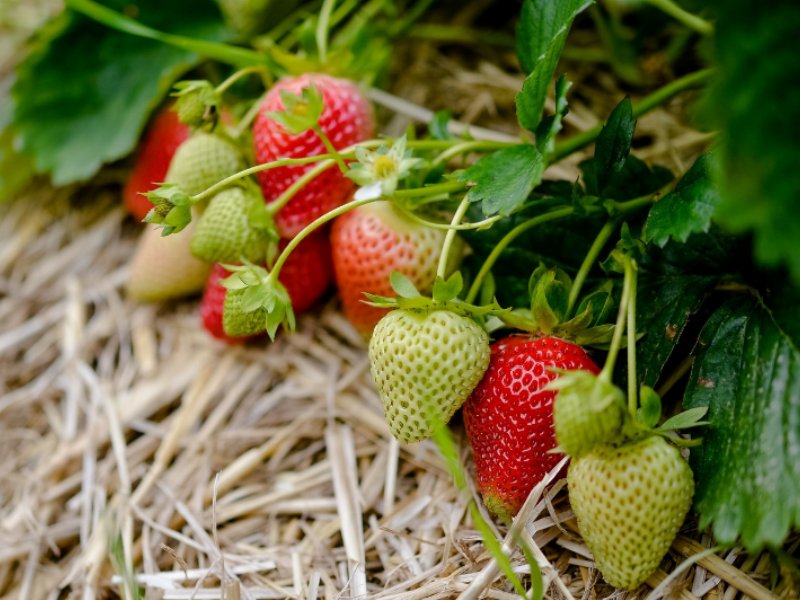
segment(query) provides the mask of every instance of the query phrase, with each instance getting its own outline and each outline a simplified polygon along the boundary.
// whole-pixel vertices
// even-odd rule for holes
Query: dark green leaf
[[[517,52],[523,69],[528,75],[516,100],[518,121],[526,130],[535,131],[541,119],[547,93],[566,40],[567,34],[575,16],[593,2],[591,0],[525,0],[517,30]]]
[[[655,203],[648,216],[645,231],[645,238],[663,247],[670,238],[684,243],[692,233],[707,232],[711,224],[711,218],[719,202],[719,193],[716,185],[711,179],[708,156],[704,155],[700,157],[678,183],[674,191]]]
[[[800,221],[797,217],[797,195],[800,188],[800,171],[797,167],[800,145],[795,125],[800,119],[800,63],[797,59],[797,35],[800,30],[800,11],[795,0],[776,0],[768,3],[755,0],[715,0],[709,3],[719,14],[715,27],[714,52],[716,63],[715,75],[704,102],[704,111],[711,126],[720,130],[717,174],[720,185],[721,201],[715,218],[735,232],[754,231],[755,257],[764,265],[788,265],[796,282],[800,282]]]
[[[644,334],[637,344],[638,372],[640,383],[653,386],[658,382],[664,367],[681,339],[692,315],[698,311],[719,280],[719,275],[696,275],[674,268],[663,262],[663,253],[648,257],[640,271],[637,295],[637,332]]]
[[[634,117],[630,98],[626,97],[615,107],[597,139],[593,158],[597,188],[596,195],[602,195],[614,177],[622,172],[631,148],[636,122]]]
[[[457,180],[473,185],[468,194],[470,202],[481,202],[484,215],[489,216],[499,213],[505,215],[510,214],[522,205],[536,185],[540,182],[545,166],[545,162],[542,155],[534,145],[522,144],[500,150],[484,157],[469,168],[457,174]]]
[[[624,166],[607,181],[602,192],[603,197],[619,200],[627,200],[632,199],[656,192],[672,180],[674,175],[667,169],[659,166],[651,167],[633,155],[629,155],[625,160]],[[600,195],[601,191],[597,179],[597,166],[594,158],[582,162],[580,166],[584,173],[584,180],[588,194]]]
[[[753,297],[740,296],[725,303],[706,324],[695,352],[695,361],[683,404],[688,408],[708,407],[707,419],[710,423],[703,432],[703,444],[691,452],[691,461],[698,482],[695,501],[701,516],[701,528],[713,523],[714,536],[722,543],[734,543],[740,536],[748,550],[755,551],[767,545],[780,545],[792,527],[800,526],[800,353],[792,341],[777,325],[768,310]]]
[[[37,171],[50,173],[54,182],[60,184],[87,179],[95,173],[103,163],[118,159],[128,154],[134,147],[151,111],[166,95],[177,76],[198,62],[197,54],[110,29],[69,11],[61,19],[61,26],[48,28],[40,41],[41,51],[33,54],[19,67],[17,79],[12,90],[13,104],[12,124],[22,151],[34,157]],[[142,0],[136,4],[142,19],[150,25],[168,27],[173,31],[208,39],[220,39],[225,31],[213,1],[199,0],[189,12],[182,3]],[[116,10],[127,5],[123,0],[114,0],[108,2]]]

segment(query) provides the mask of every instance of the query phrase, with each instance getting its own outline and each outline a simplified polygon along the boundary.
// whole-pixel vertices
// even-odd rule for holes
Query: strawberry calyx
[[[606,346],[612,339],[615,325],[606,323],[610,312],[614,305],[611,282],[606,282],[584,297],[578,305],[575,316],[569,317],[569,297],[573,284],[572,280],[566,272],[558,268],[551,268],[541,265],[534,270],[529,281],[529,288],[531,300],[530,309],[520,308],[498,315],[502,325],[541,335],[551,335],[574,343],[581,346]]]
[[[351,164],[345,175],[361,187],[375,187],[381,196],[388,197],[394,194],[400,180],[409,175],[412,170],[421,167],[425,163],[422,159],[412,157],[411,151],[406,149],[407,140],[406,136],[402,136],[393,142],[391,146],[382,145],[373,152],[364,147],[358,146],[354,149],[357,162]]]
[[[173,109],[177,112],[179,120],[186,125],[193,128],[204,128],[211,129],[216,125],[218,117],[218,108],[221,103],[220,95],[211,83],[206,80],[183,80],[174,85],[175,90],[171,95],[177,99]]]
[[[422,295],[411,280],[402,273],[395,271],[390,274],[390,284],[397,296],[389,297],[372,294],[364,292],[368,305],[379,308],[400,309],[423,311],[447,310],[462,316],[468,317],[480,322],[487,317],[503,315],[510,311],[502,308],[495,300],[488,304],[480,306],[468,303],[458,297],[463,289],[463,277],[458,270],[448,277],[437,276],[433,284],[431,296]]]
[[[266,331],[272,341],[274,340],[278,327],[284,323],[289,330],[294,330],[296,324],[291,299],[286,288],[275,275],[275,269],[271,272],[259,265],[250,263],[242,265],[223,265],[232,275],[220,281],[221,285],[230,291],[241,291],[241,302],[238,308],[244,313],[255,313],[260,310],[263,317],[262,330]]]

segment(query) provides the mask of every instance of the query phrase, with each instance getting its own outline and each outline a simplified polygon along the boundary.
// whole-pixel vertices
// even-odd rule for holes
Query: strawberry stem
[[[403,214],[411,220],[432,229],[443,230],[454,230],[458,231],[467,230],[476,230],[489,227],[504,217],[501,215],[496,215],[480,221],[455,225],[453,224],[433,222],[423,218],[401,204],[396,202],[395,207],[399,209]]]
[[[506,142],[489,141],[481,140],[477,140],[460,143],[447,149],[441,153],[431,162],[431,166],[435,167],[458,155],[479,150],[493,150],[506,148],[513,145]]]
[[[327,58],[328,34],[330,26],[331,15],[334,4],[334,0],[324,0],[320,13],[319,19],[316,30],[316,41],[320,64],[325,65]]]
[[[338,150],[335,147],[320,126],[317,124],[312,127],[312,129],[320,139],[330,155],[334,158],[342,173],[346,173],[348,171],[348,167]]]
[[[326,223],[343,214],[355,208],[379,201],[382,198],[366,198],[368,199],[353,200],[330,211],[322,215],[308,225],[299,232],[290,240],[276,260],[272,269],[269,275],[273,280],[277,280],[280,271],[286,261],[293,250],[307,237],[317,229]]]
[[[628,271],[630,271],[630,297],[627,309],[627,330],[628,338],[627,342],[628,388],[628,405],[631,416],[635,417],[637,409],[638,389],[638,382],[636,358],[636,305],[637,283],[638,266],[635,260],[629,259],[625,263],[626,279],[628,278]]]
[[[446,233],[438,263],[437,270],[437,277],[444,279],[446,275],[448,259],[457,230],[451,228]],[[458,225],[463,218],[469,205],[469,200],[466,195],[462,200],[453,216],[451,223],[452,227]]]
[[[266,92],[255,101],[230,134],[233,138],[238,139],[248,130],[260,111],[263,100],[266,95]]]
[[[624,276],[623,287],[618,314],[612,340],[609,349],[607,359],[599,377],[610,383],[616,360],[620,349],[630,302],[633,281],[635,274],[631,267],[631,260],[627,255],[623,255],[622,259],[624,266]]]
[[[713,73],[713,69],[704,69],[689,74],[658,89],[633,106],[633,116],[638,117],[663,104],[676,95],[686,90],[702,85],[708,81]],[[575,135],[556,145],[552,158],[552,162],[556,162],[594,142],[602,130],[603,124],[599,123],[596,127]]]
[[[565,207],[538,216],[528,220],[517,226],[508,232],[497,244],[484,262],[471,285],[465,300],[469,305],[474,302],[479,292],[484,279],[494,264],[505,249],[521,234],[538,225],[566,217],[574,213],[574,207]]]
[[[608,221],[598,234],[583,261],[575,277],[569,293],[567,311],[567,320],[573,316],[573,310],[587,276],[596,261],[599,254],[602,250],[616,226],[615,221]]]
[[[464,190],[465,186],[463,183],[455,182],[444,183],[429,185],[418,188],[414,188],[394,191],[393,197],[402,198],[411,198],[438,195],[439,194],[460,191]]]
[[[694,14],[687,11],[671,0],[644,0],[650,5],[659,9],[677,20],[687,27],[705,36],[713,34],[713,25],[709,22]]]
[[[264,76],[267,68],[263,65],[255,65],[253,66],[247,67],[237,70],[215,88],[216,93],[220,95],[224,94],[232,85],[244,77],[257,73]]]

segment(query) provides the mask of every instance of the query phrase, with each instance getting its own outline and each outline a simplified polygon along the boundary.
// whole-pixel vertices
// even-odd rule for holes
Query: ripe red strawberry
[[[485,376],[464,405],[464,419],[468,438],[473,449],[478,488],[491,512],[506,520],[518,512],[531,490],[564,456],[548,452],[557,446],[553,422],[553,403],[557,392],[543,389],[557,374],[547,369],[582,370],[598,373],[599,369],[581,347],[554,337],[533,338],[526,335],[512,335],[493,344],[490,364]]]
[[[400,213],[388,202],[380,202],[355,209],[338,218],[332,227],[331,238],[335,277],[345,315],[361,334],[368,337],[379,320],[390,310],[371,306],[364,302],[363,292],[389,297],[395,296],[390,284],[390,275],[395,270],[407,276],[422,294],[429,293],[435,280],[437,267],[445,232],[420,225],[410,220]],[[460,252],[454,248],[450,255],[460,257]]]
[[[327,290],[333,280],[330,252],[330,242],[325,232],[317,232],[302,241],[289,257],[280,272],[279,280],[285,287],[291,299],[295,314],[299,314],[313,307]],[[215,264],[207,281],[201,306],[201,315],[205,329],[214,337],[230,343],[237,343],[248,339],[254,331],[250,325],[244,326],[244,322],[258,324],[258,311],[241,315],[227,314],[228,329],[237,332],[235,336],[227,333],[223,324],[226,296],[231,293],[218,282],[231,274],[221,264]],[[283,240],[281,244],[281,250],[288,242]],[[237,334],[242,331],[246,331],[242,336]]]
[[[140,143],[134,166],[123,190],[123,201],[129,213],[141,222],[153,205],[142,193],[151,191],[164,181],[172,158],[178,147],[189,137],[189,128],[179,121],[176,113],[168,108],[164,108],[157,114]]]
[[[369,102],[354,82],[320,74],[306,74],[280,80],[267,94],[254,124],[253,132],[256,162],[261,163],[271,162],[277,159],[304,157],[327,153],[323,142],[312,129],[297,135],[291,135],[267,113],[271,111],[283,111],[284,107],[280,92],[285,91],[299,96],[304,88],[314,85],[323,98],[324,110],[318,123],[335,148],[341,149],[372,137],[374,132],[374,120]],[[348,200],[355,185],[334,165],[309,182],[275,217],[281,237],[290,238],[316,218]],[[267,202],[273,201],[314,165],[296,165],[276,168],[259,173],[259,179]]]

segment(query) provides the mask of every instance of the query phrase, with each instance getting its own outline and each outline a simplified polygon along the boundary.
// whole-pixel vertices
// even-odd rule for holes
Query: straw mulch
[[[89,185],[56,190],[40,183],[0,210],[0,596],[12,598],[112,598],[136,587],[149,599],[212,598],[516,598],[485,549],[466,511],[468,499],[458,493],[432,442],[402,447],[388,433],[370,376],[363,342],[338,311],[336,300],[300,319],[297,333],[243,347],[228,347],[210,339],[200,327],[196,300],[162,305],[139,305],[124,297],[126,267],[140,227],[126,218],[118,202],[124,167],[106,170]],[[507,134],[515,130],[509,116],[520,80],[496,66],[511,65],[510,52],[499,52],[491,60],[457,61],[437,44],[416,44],[390,98],[382,96],[384,131],[400,132],[411,117],[425,117],[423,107],[456,109],[458,117]],[[561,483],[531,495],[512,532],[497,524],[496,536],[509,541],[516,532],[535,550],[548,597],[586,599],[613,594],[598,574],[578,534]],[[747,556],[738,551],[696,556],[712,543],[689,523],[661,567],[638,594],[731,599],[744,595],[764,600],[775,597],[764,587],[771,566],[768,556]],[[683,169],[705,137],[682,124],[681,102],[644,119],[640,131],[651,140],[641,154]],[[587,95],[576,97],[568,124],[574,131],[592,126],[619,97],[608,76],[580,72],[574,78],[592,80],[596,106]],[[529,570],[513,542],[505,543],[518,573]],[[472,464],[460,425],[455,425],[466,469]],[[570,163],[554,174],[573,176]],[[783,596],[794,594],[786,579]]]

